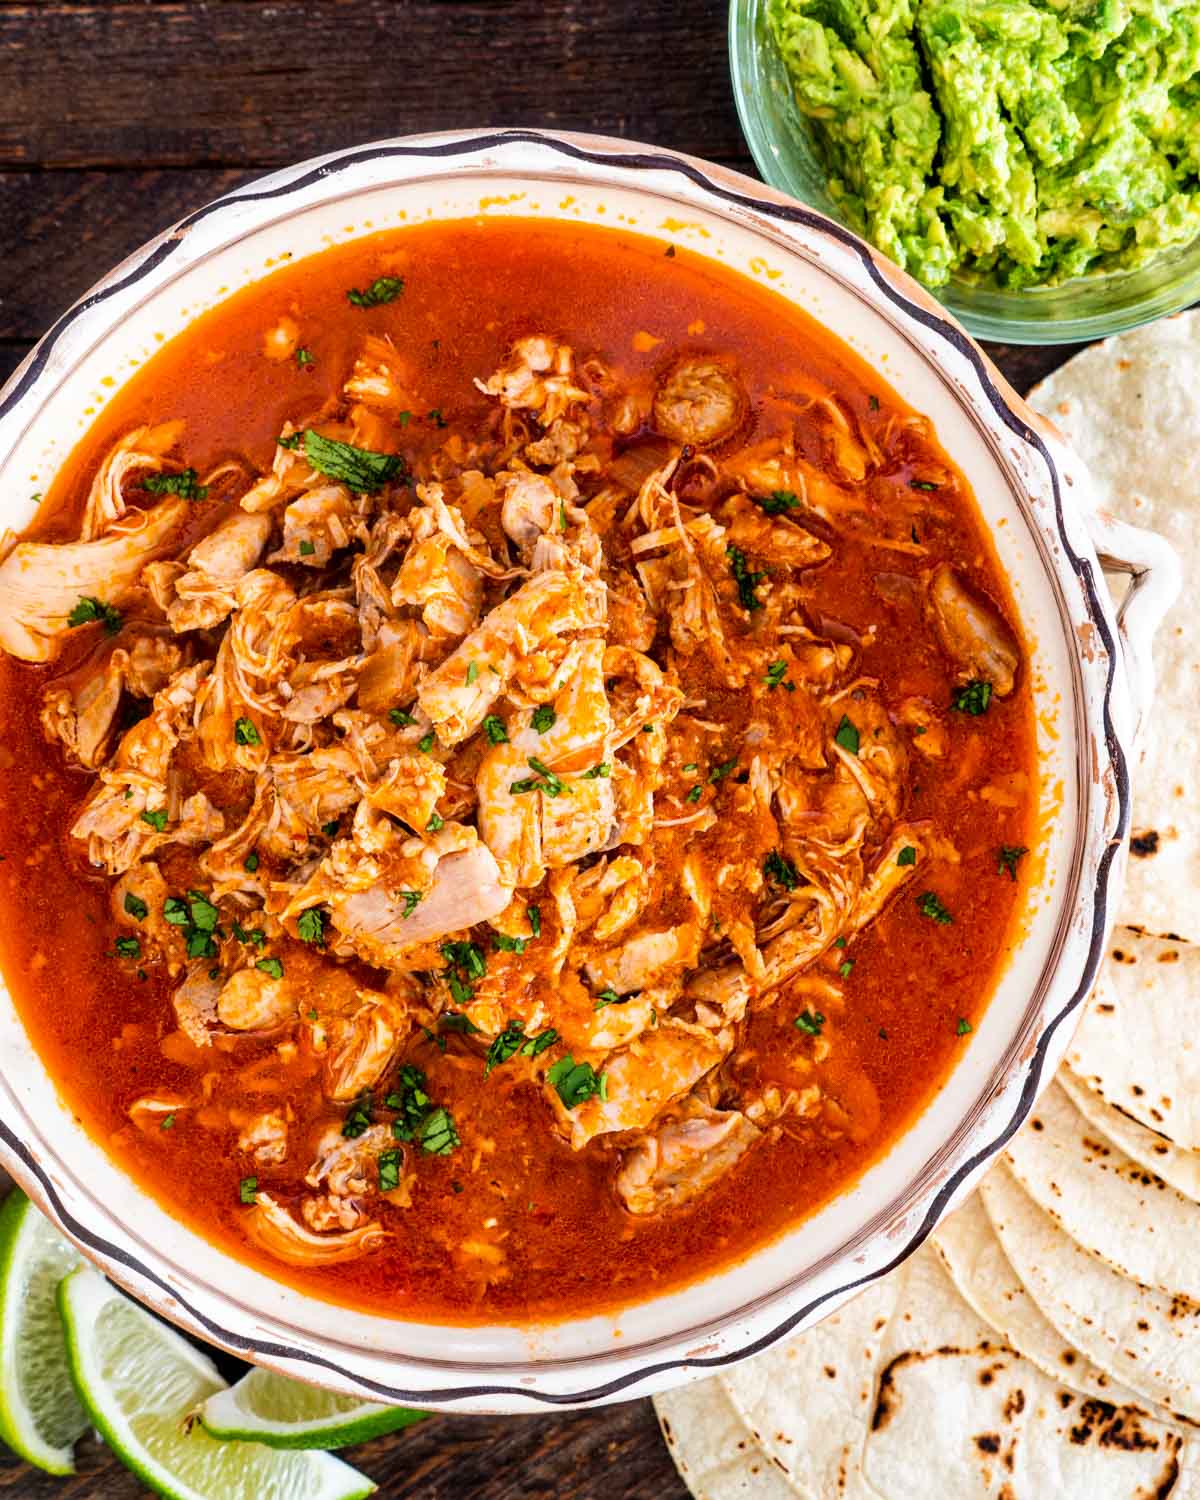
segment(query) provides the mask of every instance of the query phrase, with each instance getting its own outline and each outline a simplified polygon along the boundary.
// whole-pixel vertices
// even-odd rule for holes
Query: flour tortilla
[[[698,1382],[655,1397],[654,1404],[663,1435],[681,1478],[697,1500],[796,1500],[798,1491],[791,1486],[764,1451],[716,1379]]]
[[[1106,1372],[1148,1400],[1193,1422],[1200,1421],[1200,1309],[1140,1286],[1117,1273],[1079,1247],[1028,1196],[1003,1163],[985,1177],[979,1192],[1006,1256],[1023,1285],[1062,1337]]]
[[[1200,1006],[1200,946],[1149,937],[1126,928],[1116,930],[1110,941],[1102,981],[1091,998],[1065,1059],[1080,1080],[1097,1092],[1106,1103],[1129,1114],[1183,1150],[1200,1150],[1200,1030],[1195,1023]]]
[[[864,1451],[863,1471],[876,1493],[887,1500],[977,1500],[1044,1500],[1049,1497],[1145,1496],[1171,1494],[1184,1441],[1181,1435],[1131,1409],[1081,1399],[1011,1350],[958,1296],[935,1253],[926,1248],[912,1259],[901,1311],[888,1328],[876,1406]]]
[[[1192,1201],[1200,1204],[1200,1152],[1181,1150],[1164,1137],[1123,1112],[1109,1105],[1094,1091],[1086,1086],[1067,1066],[1059,1069],[1057,1080],[1087,1121],[1111,1143]]]
[[[1082,1115],[1057,1082],[1053,1082],[1034,1109],[1025,1128],[1011,1142],[1005,1157],[1024,1190],[1075,1242],[1130,1279],[1174,1297],[1200,1304],[1200,1208],[1103,1138]]]
[[[788,1475],[799,1495],[817,1500],[836,1495],[847,1500],[871,1494],[859,1477],[858,1458],[864,1432],[870,1419],[883,1337],[905,1288],[904,1272],[871,1284],[858,1297],[802,1336],[740,1365],[719,1377],[722,1388],[781,1472]],[[803,1402],[797,1400],[797,1390],[805,1391]]]
[[[1117,918],[1122,922],[1200,942],[1200,757],[1196,752],[1196,710],[1200,700],[1200,634],[1186,595],[1200,573],[1200,313],[1192,312],[1127,333],[1081,352],[1033,391],[1030,404],[1055,422],[1090,469],[1102,508],[1125,521],[1160,532],[1174,545],[1181,558],[1186,591],[1161,628],[1153,650],[1158,693],[1141,742],[1143,760],[1134,777],[1133,836],[1125,894]]]
[[[1099,1367],[1067,1341],[1043,1313],[1012,1268],[977,1192],[936,1230],[933,1242],[959,1294],[1005,1341],[1046,1374],[1082,1395],[1121,1405],[1148,1405],[1151,1415],[1169,1421],[1172,1414],[1143,1398]]]
[[[1117,1406],[1079,1396],[1018,1355],[957,1293],[935,1252],[926,1245],[896,1273],[874,1307],[842,1310],[840,1341],[823,1325],[792,1342],[796,1357],[779,1349],[719,1378],[655,1400],[680,1473],[701,1500],[999,1500],[1046,1500],[1051,1495],[1092,1500],[1197,1500],[1190,1439],[1135,1405]],[[821,1477],[819,1490],[799,1478],[801,1467],[784,1437],[798,1430],[826,1456],[810,1472]],[[849,1406],[828,1396],[830,1386],[852,1394]],[[858,1395],[856,1379],[870,1369],[866,1396]],[[889,1301],[894,1304],[882,1330],[874,1325]],[[728,1399],[731,1382],[739,1387],[740,1403]],[[813,1405],[825,1413],[824,1422],[810,1419]],[[832,1359],[832,1377],[822,1366]],[[818,1334],[812,1351],[803,1347]]]

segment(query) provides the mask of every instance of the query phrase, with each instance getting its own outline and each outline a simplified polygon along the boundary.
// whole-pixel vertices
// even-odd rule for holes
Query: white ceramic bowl
[[[875,365],[903,398],[933,418],[942,442],[969,479],[995,539],[1031,648],[1042,767],[1043,874],[992,1004],[944,1086],[916,1123],[859,1182],[808,1221],[726,1271],[612,1314],[543,1326],[445,1327],[358,1314],[295,1292],[219,1252],[147,1197],[76,1123],[30,1043],[7,992],[0,995],[0,1157],[36,1201],[122,1286],[185,1328],[244,1357],[343,1391],[430,1407],[514,1413],[644,1395],[741,1358],[814,1321],[914,1249],[1020,1124],[1063,1052],[1100,955],[1122,869],[1132,739],[1148,692],[1148,641],[1175,588],[1173,554],[1157,539],[1092,515],[1086,477],[1058,437],[1013,395],[979,351],[931,298],[847,231],[757,183],[701,162],[614,140],[513,131],[409,138],[367,146],[289,168],[204,207],[119,265],[57,323],[0,394],[0,525],[25,526],[32,501],[116,386],[200,312],[289,260],[398,224],[466,217],[523,215],[620,227],[670,240],[763,282],[815,316]],[[1097,547],[1135,577],[1118,617],[1103,585]]]

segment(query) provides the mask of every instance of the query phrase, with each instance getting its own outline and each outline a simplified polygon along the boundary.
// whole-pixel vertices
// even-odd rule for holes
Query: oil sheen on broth
[[[826,331],[761,288],[661,243],[607,231],[512,220],[410,228],[330,250],[275,274],[203,316],[137,373],[78,445],[24,539],[0,563],[3,965],[35,1044],[87,1128],[158,1199],[231,1253],[320,1296],[397,1316],[469,1320],[559,1317],[664,1291],[743,1254],[828,1201],[896,1136],[938,1085],[989,998],[1019,909],[1037,787],[1028,673],[1008,593],[966,485],[924,420]]]

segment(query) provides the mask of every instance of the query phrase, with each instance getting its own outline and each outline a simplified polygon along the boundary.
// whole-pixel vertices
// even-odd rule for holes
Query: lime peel
[[[327,1452],[281,1452],[258,1443],[222,1443],[211,1437],[193,1417],[196,1407],[226,1386],[212,1362],[182,1336],[117,1291],[95,1270],[85,1266],[62,1280],[58,1294],[72,1379],[88,1415],[115,1454],[149,1487],[167,1500],[364,1500],[376,1488],[370,1480]]]
[[[393,1432],[423,1419],[426,1413],[403,1407],[366,1401],[315,1388],[259,1367],[248,1372],[238,1383],[207,1398],[198,1414],[208,1434],[223,1441],[251,1441],[282,1449],[334,1449],[353,1445]]]
[[[86,1413],[79,1403],[69,1375],[67,1353],[55,1299],[56,1288],[63,1277],[81,1264],[81,1257],[19,1189],[11,1191],[0,1208],[0,1440],[30,1464],[52,1474],[66,1475],[74,1472],[73,1447],[88,1425]]]

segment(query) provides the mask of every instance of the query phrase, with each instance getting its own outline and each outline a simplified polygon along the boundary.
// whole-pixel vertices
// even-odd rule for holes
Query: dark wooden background
[[[328,150],[387,136],[445,128],[520,125],[609,133],[672,147],[753,173],[736,118],[727,74],[724,0],[315,0],[212,0],[208,3],[127,0],[0,2],[0,382],[6,379],[38,337],[96,278],[157,231],[206,201],[267,170]],[[561,1500],[679,1500],[686,1495],[657,1432],[651,1406],[645,1400],[589,1412],[522,1418],[440,1417],[350,1454],[392,1500],[506,1500],[543,1495]],[[25,1500],[133,1500],[142,1487],[98,1446],[88,1446],[73,1481],[37,1475],[0,1452],[0,1492]],[[1067,349],[991,349],[1012,383],[1023,390],[1064,359]]]

